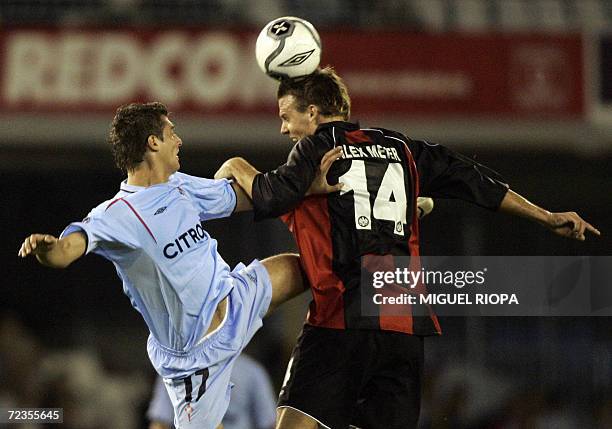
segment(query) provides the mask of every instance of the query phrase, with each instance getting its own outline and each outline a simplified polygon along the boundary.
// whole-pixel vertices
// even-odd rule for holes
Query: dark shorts
[[[388,331],[368,330],[341,330],[315,327],[306,325],[294,349],[280,395],[278,406],[293,408],[315,419],[323,426],[334,429],[345,429],[352,425],[365,429],[407,429],[417,427],[423,379],[423,368],[424,356],[423,337]]]

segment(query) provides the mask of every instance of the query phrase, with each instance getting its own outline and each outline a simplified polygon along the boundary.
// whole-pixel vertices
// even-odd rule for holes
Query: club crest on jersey
[[[359,226],[362,227],[367,227],[369,224],[369,220],[368,218],[364,216],[360,216],[358,219]]]
[[[402,222],[398,221],[396,224],[396,225],[395,229],[397,233],[402,233],[403,229],[403,227]]]
[[[314,49],[312,49],[312,50],[301,53],[296,54],[287,60],[280,64],[279,63],[279,67],[286,67],[295,66],[301,64],[307,60],[311,55],[314,51]]]
[[[162,213],[167,209],[167,206],[163,206],[165,207],[162,207],[158,209],[157,210],[154,214],[154,216]]]

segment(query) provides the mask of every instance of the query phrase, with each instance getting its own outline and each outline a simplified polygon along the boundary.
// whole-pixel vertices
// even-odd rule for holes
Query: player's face
[[[304,137],[314,134],[317,128],[317,122],[309,110],[303,112],[299,112],[296,107],[297,104],[294,95],[286,95],[278,99],[279,111],[279,116],[281,120],[281,134],[288,135],[294,143]]]
[[[182,141],[179,136],[175,132],[175,126],[165,115],[161,117],[164,124],[162,132],[163,132],[163,140],[160,146],[160,154],[171,172],[175,172],[179,170],[180,166],[178,152],[179,154],[179,149],[182,145]]]

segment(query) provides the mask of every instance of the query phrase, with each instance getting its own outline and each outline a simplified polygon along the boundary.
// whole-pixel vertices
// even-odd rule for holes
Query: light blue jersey
[[[204,230],[201,221],[229,216],[236,205],[236,196],[228,180],[212,180],[176,173],[167,182],[145,188],[122,183],[119,191],[114,198],[99,205],[81,222],[72,223],[63,231],[62,236],[78,231],[84,231],[87,236],[87,253],[94,252],[113,262],[122,281],[125,294],[129,297],[134,308],[142,314],[154,338],[165,347],[178,351],[186,351],[192,348],[207,330],[218,303],[227,296],[231,288],[230,269],[217,251],[217,242]]]
[[[147,343],[149,357],[156,371],[163,377],[173,405],[176,428],[213,429],[220,423],[229,403],[231,391],[230,375],[236,358],[261,326],[272,296],[270,279],[264,266],[257,259],[247,266],[240,264],[231,271],[217,251],[217,242],[203,229],[202,221],[229,216],[236,206],[236,196],[228,180],[212,180],[176,173],[167,182],[144,188],[123,183],[116,196],[93,209],[83,221],[70,224],[63,232],[62,236],[81,230],[87,235],[87,253],[94,252],[113,262],[123,283],[123,288],[135,309],[141,313],[151,333]],[[217,306],[227,296],[226,316],[217,329],[205,336]]]

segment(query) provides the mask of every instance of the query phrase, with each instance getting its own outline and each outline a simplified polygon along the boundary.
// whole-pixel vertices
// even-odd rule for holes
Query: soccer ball
[[[321,52],[321,43],[319,35],[314,26],[307,21],[300,18],[288,16],[275,19],[264,26],[257,39],[256,46],[256,61],[263,72],[276,79],[302,77],[312,73],[319,67]]]

